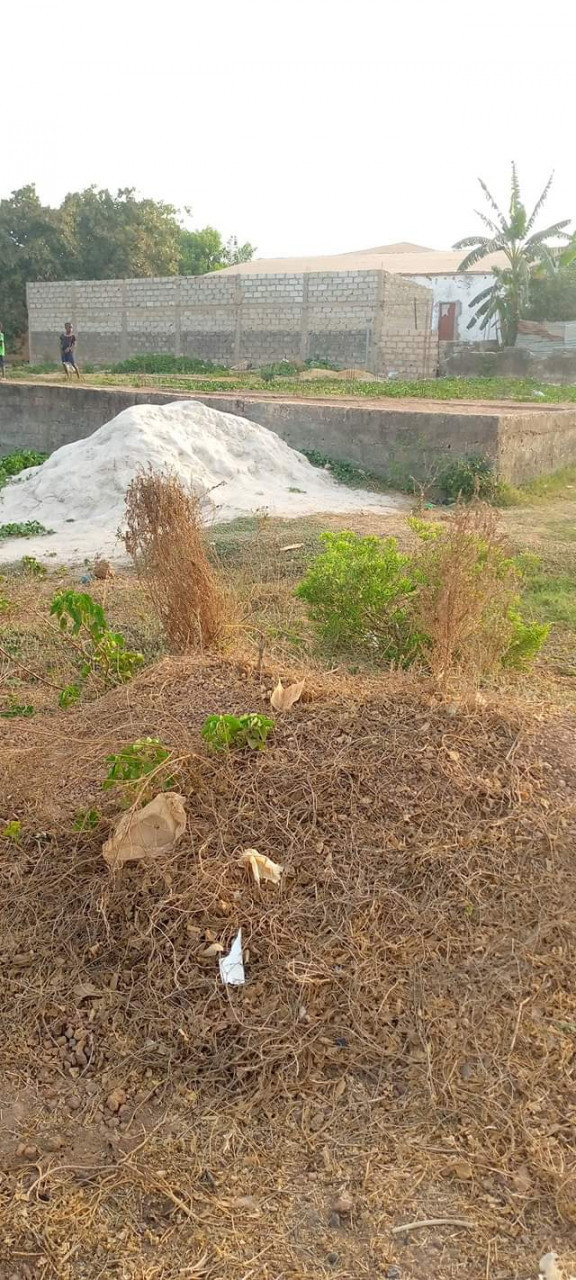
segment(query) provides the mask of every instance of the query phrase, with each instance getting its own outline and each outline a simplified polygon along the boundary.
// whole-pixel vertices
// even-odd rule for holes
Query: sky
[[[2,14],[2,141],[0,153],[0,198],[26,183],[35,183],[43,201],[57,205],[69,189],[135,187],[139,193],[193,210],[192,226],[211,224],[257,246],[257,257],[344,252],[404,240],[440,249],[480,228],[473,209],[483,205],[476,178],[482,175],[499,201],[508,198],[510,160],[516,159],[526,203],[534,202],[553,168],[555,177],[545,224],[576,213],[576,167],[574,163],[573,57],[576,20],[574,0],[556,0],[547,32],[543,9],[532,0],[333,0],[214,0],[208,5],[179,0],[164,5],[146,0],[85,0],[79,5],[55,6],[32,0],[26,8],[8,4]]]

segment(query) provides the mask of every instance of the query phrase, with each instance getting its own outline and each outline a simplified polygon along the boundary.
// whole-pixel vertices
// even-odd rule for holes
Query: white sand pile
[[[402,498],[354,490],[337,484],[328,472],[313,467],[271,431],[247,421],[188,400],[162,406],[140,405],[126,409],[91,436],[60,448],[40,467],[28,469],[0,492],[0,523],[36,521],[53,530],[55,536],[0,540],[0,560],[7,561],[29,554],[73,562],[99,554],[108,558],[125,559],[125,552],[116,534],[123,521],[126,489],[138,470],[151,464],[155,470],[169,469],[200,493],[215,490],[210,495],[216,521],[228,521],[264,508],[273,516],[298,516],[319,512],[342,512],[366,509],[385,511],[404,506]]]

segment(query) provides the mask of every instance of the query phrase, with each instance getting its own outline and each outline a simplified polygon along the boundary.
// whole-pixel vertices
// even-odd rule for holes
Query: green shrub
[[[0,458],[0,489],[7,483],[7,481],[26,469],[41,465],[49,455],[32,450],[21,450]]]
[[[6,539],[17,537],[46,536],[54,533],[54,530],[48,529],[37,521],[32,520],[25,522],[11,522],[0,525],[0,539]]]
[[[218,751],[248,747],[255,750],[262,750],[266,748],[267,739],[275,724],[274,720],[262,714],[256,713],[249,713],[238,716],[226,714],[208,716],[202,729],[202,737],[210,748]]]
[[[495,474],[491,460],[480,454],[470,454],[454,459],[439,475],[439,484],[443,497],[452,502],[456,501],[460,498],[467,500],[474,498],[490,502],[498,497],[498,480]]]
[[[541,650],[548,636],[551,625],[525,621],[516,608],[511,608],[509,612],[509,619],[512,626],[512,635],[509,643],[501,658],[503,667],[524,670],[531,665]]]
[[[225,366],[189,356],[175,356],[170,354],[156,353],[146,353],[132,357],[111,366],[110,372],[121,374],[141,373],[158,374],[194,374],[226,372]]]
[[[501,664],[522,669],[531,663],[546,640],[549,627],[526,622],[519,611],[519,590],[523,576],[497,531],[497,513],[486,503],[459,504],[446,526],[415,519],[409,522],[421,541],[415,553],[402,555],[394,538],[383,539],[346,532],[322,534],[325,550],[313,563],[296,594],[308,603],[311,617],[317,623],[322,640],[332,648],[356,653],[362,649],[382,662],[404,666],[420,661],[444,683],[455,669],[482,674]]]
[[[299,370],[297,365],[286,360],[281,360],[262,367],[259,371],[260,378],[265,382],[270,382],[276,377],[297,377]]]
[[[410,599],[416,590],[417,584],[410,557],[399,552],[396,538],[363,537],[348,530],[338,533],[327,532],[321,535],[325,550],[312,565],[306,578],[297,589],[297,595],[309,604],[311,617],[318,624],[323,641],[333,650],[357,646],[366,647],[388,660],[404,664],[415,658],[422,638],[414,632],[410,622]]]

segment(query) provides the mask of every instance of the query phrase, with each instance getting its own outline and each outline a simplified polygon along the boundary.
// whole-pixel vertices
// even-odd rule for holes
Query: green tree
[[[33,185],[29,185],[13,192],[9,198],[0,201],[0,317],[10,348],[14,345],[25,331],[27,324],[26,301],[26,283],[31,280],[48,281],[69,276],[68,259],[69,245],[58,218],[58,212],[42,205]]]
[[[478,234],[464,238],[455,244],[455,249],[470,249],[460,265],[460,270],[464,271],[480,262],[489,255],[500,253],[506,260],[506,265],[487,268],[494,277],[494,283],[477,294],[471,301],[477,311],[467,327],[472,329],[477,323],[483,332],[493,321],[497,320],[504,345],[514,345],[518,330],[518,321],[528,310],[531,279],[535,271],[547,268],[553,271],[558,251],[548,241],[557,239],[570,240],[566,229],[571,219],[562,220],[540,231],[535,230],[537,220],[549,193],[553,178],[552,174],[529,216],[522,200],[516,166],[512,162],[510,201],[507,215],[501,210],[483,181],[479,180],[491,212],[490,216],[482,211],[476,211],[487,230],[487,235]]]
[[[174,207],[164,202],[137,198],[132,188],[120,189],[115,196],[109,191],[90,187],[83,191],[68,194],[57,212],[70,246],[68,277],[89,279],[164,276],[177,273],[180,253],[180,230]]]
[[[209,225],[195,232],[184,228],[180,230],[180,250],[179,273],[183,275],[197,275],[209,273],[237,263],[249,261],[253,257],[254,248],[249,242],[239,246],[237,238],[233,236],[225,243],[219,231]]]

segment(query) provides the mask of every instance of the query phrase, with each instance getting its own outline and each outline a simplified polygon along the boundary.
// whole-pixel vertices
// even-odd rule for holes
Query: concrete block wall
[[[66,320],[71,319],[77,333],[79,360],[99,364],[117,361],[146,352],[193,356],[228,365],[247,359],[256,367],[283,359],[300,362],[317,357],[326,358],[345,367],[359,367],[386,374],[391,367],[407,377],[428,373],[432,295],[428,290],[411,281],[379,271],[341,271],[321,273],[222,275],[129,280],[40,283],[28,284],[30,359],[32,363],[59,359],[58,336]]]

